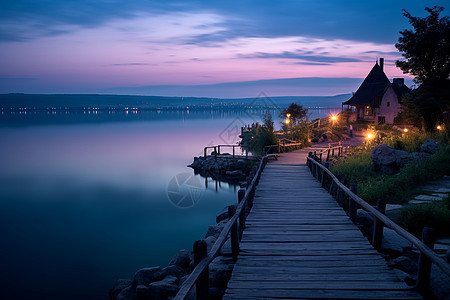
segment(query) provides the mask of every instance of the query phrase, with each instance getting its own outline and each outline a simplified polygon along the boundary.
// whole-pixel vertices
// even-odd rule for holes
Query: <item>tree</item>
[[[395,45],[398,50],[402,52],[402,56],[407,60],[401,61],[397,61],[396,64],[403,72],[412,74],[416,83],[421,84],[418,88],[405,97],[404,102],[404,110],[400,115],[398,120],[409,120],[416,125],[420,125],[427,131],[432,131],[438,121],[441,117],[444,106],[450,107],[450,82],[449,78],[450,74],[450,20],[448,16],[439,17],[444,8],[435,5],[434,7],[424,9],[430,14],[426,17],[414,17],[407,11],[403,9],[403,14],[409,21],[414,30],[407,29],[400,32],[401,36]]]
[[[430,15],[424,18],[420,17],[414,17],[407,11],[403,9],[403,15],[408,19],[414,30],[407,29],[400,32],[401,36],[395,45],[398,50],[404,53],[402,55],[407,61],[397,61],[396,65],[405,73],[413,74],[416,83],[434,84],[436,82],[441,82],[449,77],[450,73],[450,20],[448,16],[440,17],[439,15],[444,9],[443,7],[435,6],[431,8],[424,8]]]
[[[300,121],[305,121],[307,116],[307,109],[304,109],[302,105],[299,105],[295,103],[291,103],[288,108],[283,110],[280,114],[280,118],[285,119],[289,119],[289,120],[292,125],[292,126],[296,126]]]

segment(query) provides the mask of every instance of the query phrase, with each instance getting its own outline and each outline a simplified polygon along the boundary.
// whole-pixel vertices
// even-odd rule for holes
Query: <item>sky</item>
[[[400,31],[411,27],[402,14],[404,8],[415,16],[426,16],[424,8],[436,5],[445,6],[445,1],[403,0],[381,0],[377,1],[351,0],[253,0],[201,1],[167,0],[163,1],[127,0],[2,0],[0,4],[0,93],[20,92],[27,93],[84,93],[145,94],[174,96],[251,97],[263,92],[271,96],[304,95],[332,95],[354,92],[380,56],[385,58],[385,71],[388,77],[412,78],[394,66],[401,55],[395,47]],[[450,14],[445,9],[443,15]]]

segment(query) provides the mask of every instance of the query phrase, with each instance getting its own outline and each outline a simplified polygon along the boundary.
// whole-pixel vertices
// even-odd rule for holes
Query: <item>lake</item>
[[[215,223],[215,216],[226,206],[236,202],[238,187],[223,182],[219,184],[194,174],[188,166],[194,157],[202,154],[204,146],[218,144],[235,144],[239,139],[240,127],[261,119],[261,111],[188,111],[58,111],[1,111],[0,122],[0,233],[2,241],[0,252],[2,299],[108,299],[108,291],[118,278],[132,278],[137,269],[158,265],[165,266],[180,248],[191,249],[194,241],[202,238],[210,225]],[[311,110],[310,118],[325,116],[335,110]],[[187,206],[174,200],[173,195],[185,197],[192,202]],[[187,179],[195,184],[183,184]]]

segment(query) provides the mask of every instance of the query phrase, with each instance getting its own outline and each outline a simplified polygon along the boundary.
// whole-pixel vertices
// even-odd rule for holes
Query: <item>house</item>
[[[380,61],[376,63],[356,92],[348,101],[342,103],[342,108],[346,104],[348,109],[354,112],[350,119],[352,121],[363,120],[378,124],[393,124],[394,118],[398,115],[402,108],[401,99],[404,94],[411,90],[404,84],[404,78],[394,78],[392,84],[389,80],[383,70],[384,59],[380,57]]]

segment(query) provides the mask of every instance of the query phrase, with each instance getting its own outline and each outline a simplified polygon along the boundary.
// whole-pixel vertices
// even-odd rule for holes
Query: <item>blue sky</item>
[[[129,92],[142,93],[146,86],[146,93],[157,93],[161,95],[226,97],[231,96],[255,96],[255,86],[270,95],[329,95],[354,91],[379,57],[385,57],[385,70],[389,78],[404,76],[393,64],[401,57],[394,46],[402,29],[409,28],[408,20],[400,14],[403,7],[414,15],[425,16],[424,6],[445,5],[444,1],[312,1],[131,1],[100,0],[94,1],[58,1],[4,0],[0,5],[0,92],[54,93]]]

